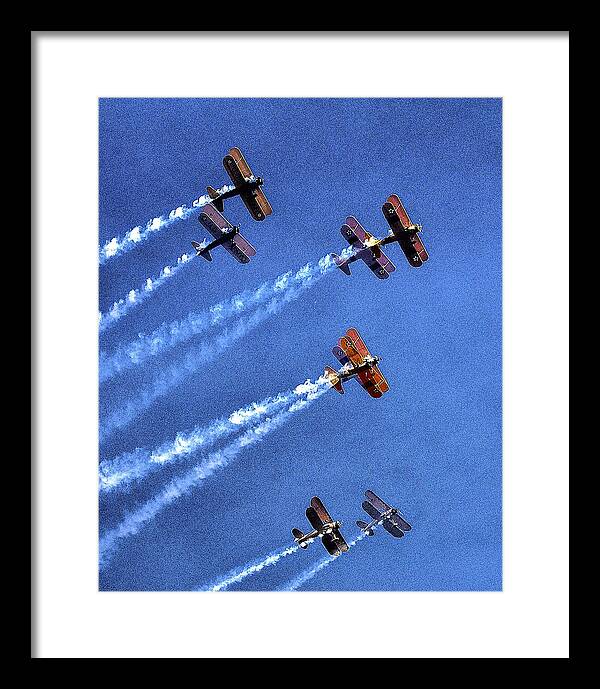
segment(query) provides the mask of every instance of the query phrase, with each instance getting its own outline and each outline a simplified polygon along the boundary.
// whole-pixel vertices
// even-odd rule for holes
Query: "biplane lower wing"
[[[371,396],[377,398],[381,397],[385,392],[389,391],[389,384],[377,366],[376,365],[365,371],[360,372],[357,376],[360,384],[364,387]]]
[[[420,267],[428,260],[429,256],[417,232],[411,233],[406,232],[403,236],[398,237],[398,242],[409,263],[414,267]]]
[[[389,277],[391,273],[396,270],[395,266],[389,258],[384,253],[380,248],[370,250],[363,250],[359,256],[376,276],[381,279],[385,279]]]
[[[409,532],[413,527],[405,520],[403,518],[398,512],[390,516],[389,521],[399,528],[404,532]]]
[[[237,261],[244,264],[249,262],[251,257],[256,254],[256,250],[243,236],[238,233],[229,241],[224,243],[223,246]]]
[[[332,348],[332,352],[335,357],[339,360],[342,365],[345,365],[349,363],[349,358],[339,346],[336,346]]]
[[[363,501],[362,506],[363,510],[374,520],[379,520],[382,518],[382,514],[371,502],[367,501]]]
[[[400,538],[404,536],[404,532],[388,518],[383,520],[382,525],[385,530],[393,536],[397,538]]]
[[[321,540],[328,553],[335,558],[341,554],[341,550],[338,546],[338,544],[333,535],[328,533],[323,535]]]
[[[272,213],[272,208],[265,195],[260,188],[257,187],[241,193],[241,197],[246,207],[254,219],[258,221],[263,220],[264,218]]]

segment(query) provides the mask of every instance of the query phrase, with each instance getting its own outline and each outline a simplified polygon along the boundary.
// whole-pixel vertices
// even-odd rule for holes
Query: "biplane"
[[[309,507],[306,510],[306,516],[313,529],[310,533],[305,534],[299,529],[293,527],[292,531],[295,541],[301,548],[306,549],[313,540],[320,537],[323,545],[331,556],[337,556],[349,549],[348,545],[340,532],[341,522],[333,520],[319,498],[315,496],[311,499]]]
[[[255,255],[257,250],[240,234],[238,226],[234,226],[210,204],[203,207],[198,220],[210,233],[215,240],[208,244],[192,241],[192,245],[198,255],[212,262],[210,251],[219,246],[223,246],[239,263],[248,263],[251,257]]]
[[[412,223],[398,196],[394,194],[389,197],[382,207],[382,211],[390,227],[389,234],[382,239],[378,239],[365,230],[358,220],[353,216],[348,216],[341,228],[341,234],[347,240],[354,250],[352,255],[348,258],[343,258],[335,254],[331,254],[337,266],[348,275],[350,275],[350,264],[359,259],[364,261],[373,273],[380,279],[387,279],[396,267],[383,251],[381,247],[395,242],[399,244],[409,263],[414,267],[420,267],[428,258],[428,254],[419,236],[423,226]]]
[[[339,339],[338,344],[331,351],[343,366],[338,372],[329,366],[325,367],[325,373],[331,384],[340,394],[344,394],[343,381],[356,377],[360,385],[367,390],[370,396],[378,398],[389,390],[389,385],[378,367],[381,358],[371,355],[363,340],[355,328],[350,328],[343,337]]]
[[[239,195],[252,217],[259,222],[272,213],[272,208],[261,188],[264,182],[261,177],[255,177],[239,148],[233,147],[223,159],[223,166],[234,184],[235,188],[227,191],[221,192],[211,186],[207,186],[207,192],[217,210],[223,212],[224,200]]]
[[[367,490],[365,494],[367,498],[362,504],[363,509],[370,517],[372,521],[368,523],[361,520],[356,521],[357,526],[369,536],[374,535],[374,527],[381,524],[385,530],[393,536],[397,538],[404,536],[405,532],[410,531],[412,527],[400,514],[396,508],[392,507],[379,498],[373,491]]]

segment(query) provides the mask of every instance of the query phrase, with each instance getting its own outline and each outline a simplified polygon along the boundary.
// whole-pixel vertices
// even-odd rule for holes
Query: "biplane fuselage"
[[[322,529],[313,529],[311,532],[304,534],[298,529],[292,529],[297,544],[303,549],[307,548],[311,541],[325,534],[334,534],[335,530],[341,528],[342,523],[338,521],[333,521],[335,522],[324,523]]]
[[[357,376],[363,372],[369,371],[381,361],[381,357],[373,356],[365,359],[363,363],[347,369],[343,366],[336,374],[338,378],[342,381],[348,380]]]
[[[264,184],[264,180],[261,177],[257,178],[244,179],[244,182],[232,189],[222,192],[209,188],[209,194],[213,203],[222,211],[224,209],[218,207],[223,205],[223,201],[236,196],[240,196],[245,193],[251,193],[259,188]]]

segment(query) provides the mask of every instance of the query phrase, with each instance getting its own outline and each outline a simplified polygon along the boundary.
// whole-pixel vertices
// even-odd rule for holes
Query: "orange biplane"
[[[261,188],[264,183],[262,177],[255,177],[239,148],[233,147],[223,159],[223,165],[236,188],[221,192],[208,185],[207,190],[213,204],[218,211],[223,212],[223,200],[239,195],[253,218],[259,222],[272,213],[272,208]]]
[[[340,394],[344,394],[343,381],[356,377],[360,385],[374,398],[379,398],[389,390],[389,385],[377,365],[382,358],[371,355],[358,332],[355,328],[350,328],[343,337],[339,339],[338,344],[331,351],[343,366],[338,372],[329,366],[325,367],[325,373],[331,384]]]

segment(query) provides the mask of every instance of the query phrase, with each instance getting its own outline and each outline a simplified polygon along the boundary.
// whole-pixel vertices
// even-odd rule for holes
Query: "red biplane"
[[[329,366],[325,367],[325,373],[331,384],[340,394],[344,393],[342,382],[356,376],[361,386],[366,389],[370,396],[378,398],[389,390],[389,385],[377,365],[382,358],[376,356],[372,356],[358,332],[355,328],[350,328],[343,337],[339,339],[338,344],[331,351],[343,366],[338,372]]]
[[[203,207],[198,220],[211,234],[215,239],[210,243],[199,243],[192,240],[192,244],[198,255],[212,262],[211,250],[221,245],[240,263],[248,263],[251,257],[255,255],[257,250],[240,234],[238,226],[234,226],[210,204]]]
[[[207,190],[213,204],[219,211],[223,213],[223,203],[225,199],[239,195],[253,218],[258,221],[263,220],[272,213],[272,209],[261,187],[264,183],[262,178],[254,176],[240,149],[233,147],[223,159],[225,169],[235,186],[235,188],[227,191],[221,192],[208,185]]]
[[[412,529],[411,525],[402,517],[397,509],[389,505],[382,500],[372,490],[367,490],[365,494],[367,498],[362,504],[363,508],[373,520],[369,523],[359,520],[356,522],[357,526],[369,536],[374,535],[374,527],[381,524],[385,530],[393,536],[399,538]]]
[[[423,227],[412,223],[398,196],[394,194],[389,197],[382,207],[382,211],[390,227],[390,231],[386,237],[378,239],[365,230],[357,219],[353,216],[349,216],[341,228],[341,233],[354,249],[353,255],[345,259],[332,253],[332,256],[338,267],[350,276],[350,263],[360,259],[381,279],[386,279],[395,270],[395,266],[382,250],[382,246],[396,242],[399,244],[409,263],[414,267],[420,267],[428,258],[428,254],[419,236]]]
[[[295,541],[301,548],[306,549],[310,543],[316,538],[320,537],[323,545],[331,556],[336,556],[348,550],[348,545],[340,532],[341,522],[333,520],[318,497],[312,497],[310,505],[306,510],[306,516],[313,529],[310,533],[305,534],[299,529],[293,527],[292,531]]]

